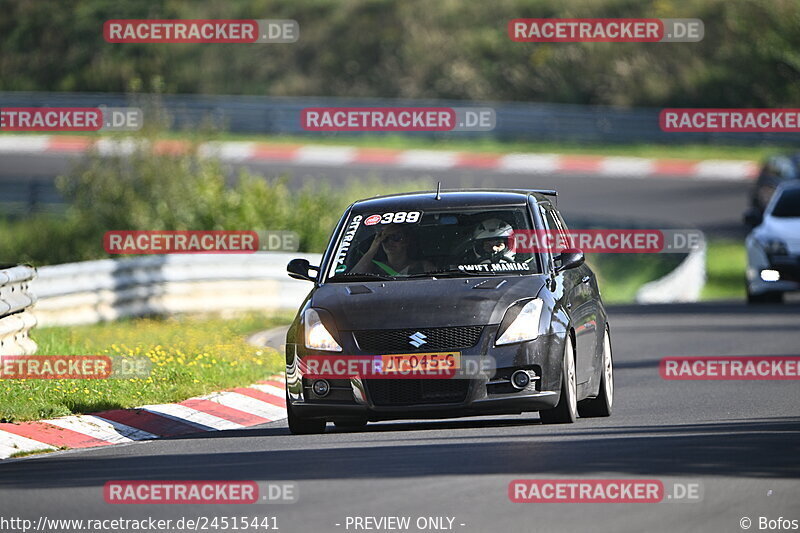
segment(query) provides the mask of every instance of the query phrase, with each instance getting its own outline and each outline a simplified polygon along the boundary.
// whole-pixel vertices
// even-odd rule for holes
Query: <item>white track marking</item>
[[[655,169],[654,160],[643,158],[613,157],[609,157],[602,160],[600,166],[600,173],[606,175],[640,177],[647,176],[653,173]]]
[[[0,430],[0,459],[5,459],[14,454],[20,452],[25,452],[41,450],[54,450],[56,447],[28,438],[24,437],[8,432]]]
[[[246,426],[231,421],[178,404],[143,405],[142,409],[171,418],[179,420],[207,430],[210,428],[216,430],[240,429]]]
[[[455,152],[439,151],[423,150],[408,150],[400,153],[396,161],[398,166],[409,168],[432,169],[446,169],[454,167],[457,162],[458,154]]]
[[[356,156],[356,149],[349,147],[316,146],[312,145],[302,147],[297,150],[293,159],[294,163],[315,164],[343,165],[353,162]]]
[[[220,404],[238,410],[273,421],[279,419],[286,418],[286,410],[279,407],[239,393],[227,391],[227,392],[216,393],[203,398]]]
[[[755,175],[757,171],[756,167],[753,162],[744,161],[706,160],[697,163],[694,168],[694,172],[690,173],[696,178],[701,179],[741,180],[748,179]]]
[[[0,136],[0,153],[38,153],[48,151],[51,136],[41,136],[31,135],[29,136]]]
[[[114,443],[121,443],[132,442],[136,440],[147,440],[157,438],[156,435],[122,424],[110,421],[91,415],[75,415],[46,421],[47,423],[77,432],[104,441]]]
[[[500,158],[499,165],[497,170],[505,172],[522,173],[545,173],[557,171],[560,165],[560,156],[555,154],[510,154]]]

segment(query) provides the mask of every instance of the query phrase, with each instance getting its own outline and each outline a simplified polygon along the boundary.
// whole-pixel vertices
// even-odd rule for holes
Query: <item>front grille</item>
[[[413,352],[448,351],[469,348],[475,345],[479,340],[484,326],[460,326],[455,327],[412,329],[378,330],[367,330],[354,332],[355,339],[361,350],[372,354],[404,352]],[[410,343],[411,337],[416,333],[422,333],[426,342],[418,347]]]
[[[469,380],[463,379],[402,379],[398,380],[381,379],[377,380],[366,380],[367,391],[373,403],[377,406],[395,406],[446,403],[461,403],[465,401],[469,387]]]

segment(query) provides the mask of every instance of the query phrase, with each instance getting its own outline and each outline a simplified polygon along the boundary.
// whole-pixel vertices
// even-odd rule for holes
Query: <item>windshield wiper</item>
[[[386,280],[392,280],[396,278],[386,275],[367,272],[361,273],[340,273],[328,279],[329,282],[340,281],[363,281]]]

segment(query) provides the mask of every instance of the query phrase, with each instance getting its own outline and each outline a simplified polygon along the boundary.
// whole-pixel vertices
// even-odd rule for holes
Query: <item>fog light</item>
[[[330,391],[330,386],[328,382],[324,379],[320,379],[313,382],[312,389],[315,394],[320,397],[326,396]]]
[[[530,381],[530,377],[526,371],[522,370],[518,370],[513,373],[511,377],[511,383],[513,387],[519,390],[525,389],[529,385]]]
[[[760,276],[763,281],[772,282],[780,280],[780,273],[776,270],[766,269],[761,271]]]

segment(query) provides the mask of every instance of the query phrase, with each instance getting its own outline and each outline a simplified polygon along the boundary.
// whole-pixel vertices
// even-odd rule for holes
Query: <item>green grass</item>
[[[746,251],[743,241],[735,240],[719,240],[710,242],[708,246],[706,267],[707,271],[707,281],[701,295],[701,300],[742,300],[746,299],[745,276],[747,257]]]
[[[32,335],[39,345],[39,355],[74,355],[97,354],[146,357],[154,364],[149,377],[124,380],[0,380],[0,421],[24,421],[117,408],[133,407],[144,404],[173,402],[227,388],[249,384],[282,370],[282,358],[276,351],[249,346],[243,338],[249,333],[288,323],[291,319],[290,314],[270,315],[251,314],[229,320],[203,317],[176,317],[164,319],[138,319],[87,326],[35,329]],[[674,254],[594,254],[586,258],[597,274],[604,302],[612,304],[632,302],[638,289],[645,283],[665,275],[677,265],[682,256]],[[743,280],[747,254],[741,241],[717,240],[708,243],[707,260],[707,283],[702,293],[701,300],[742,300],[745,296]]]
[[[615,304],[632,303],[640,287],[646,283],[666,275],[678,265],[684,256],[677,254],[591,254],[587,255],[587,262],[596,274],[603,301],[607,304]]]
[[[60,450],[67,449],[66,447],[61,447],[57,449],[45,449],[47,448],[31,450],[14,452],[8,458],[12,459],[15,458],[20,458],[29,456],[42,454],[49,453]]]
[[[208,140],[227,141],[251,141],[280,144],[309,144],[338,145],[395,149],[416,149],[506,153],[516,152],[660,158],[745,160],[760,161],[771,155],[786,151],[786,147],[765,146],[689,144],[587,144],[563,142],[518,141],[503,141],[490,138],[459,138],[456,133],[451,136],[434,138],[397,135],[364,135],[360,136],[332,134],[302,135],[266,135],[223,133],[209,132]],[[199,140],[199,132],[173,132],[164,132],[164,138]],[[97,137],[102,134],[89,134]]]
[[[664,276],[677,266],[684,256],[677,254],[595,254],[587,256],[587,262],[597,274],[604,302],[612,304],[633,303],[637,291],[644,284]],[[745,296],[744,278],[746,265],[746,250],[742,241],[718,239],[707,242],[707,281],[700,295],[701,301],[720,300],[744,300]]]
[[[31,334],[39,345],[38,353],[44,355],[87,355],[94,354],[130,357],[146,357],[153,365],[148,377],[123,379],[49,380],[0,380],[0,421],[34,420],[78,413],[87,413],[116,408],[128,408],[151,403],[169,403],[227,388],[246,385],[273,375],[283,369],[282,358],[275,350],[250,346],[245,341],[246,334],[289,323],[292,317],[287,314],[266,315],[251,314],[228,320],[203,317],[177,317],[162,319],[139,319],[85,326],[36,329]]]

